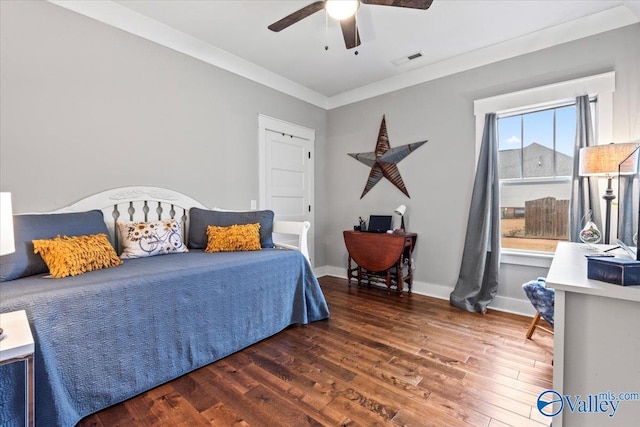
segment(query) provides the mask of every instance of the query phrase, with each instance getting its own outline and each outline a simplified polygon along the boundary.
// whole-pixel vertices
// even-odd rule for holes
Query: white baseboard
[[[329,276],[334,276],[336,275],[330,273],[331,267],[327,266],[322,266],[320,267],[314,267],[314,272],[316,276],[316,277]],[[346,268],[344,277],[346,278]],[[338,277],[340,276],[335,276]]]
[[[336,267],[330,266],[324,266],[317,269],[316,268],[316,272],[321,269],[324,273],[323,275],[342,278],[346,279],[347,277],[347,272],[345,268]],[[321,275],[315,274],[319,277],[323,277]]]
[[[535,310],[528,299],[519,299],[506,297],[497,295],[489,306],[489,309],[527,316],[534,316]],[[416,294],[432,297],[448,301],[453,288],[448,286],[423,282],[414,280],[413,285],[412,292]],[[346,268],[331,266],[324,266],[313,269],[317,277],[329,276],[347,279],[347,272]]]
[[[516,314],[525,316],[529,317],[533,317],[535,313],[535,310],[531,303],[528,299],[519,299],[506,297],[497,295],[494,299],[489,305],[489,308],[494,310]]]

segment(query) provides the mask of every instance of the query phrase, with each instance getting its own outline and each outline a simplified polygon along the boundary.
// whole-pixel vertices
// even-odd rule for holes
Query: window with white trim
[[[550,143],[540,143],[537,138],[526,139],[534,135],[529,128],[536,117],[525,115],[555,109],[555,117],[556,126],[571,109],[561,110],[574,104],[577,96],[588,94],[592,100],[597,99],[597,108],[592,103],[592,109],[596,140],[599,144],[613,141],[613,93],[615,89],[615,72],[605,73],[495,96],[474,101],[474,113],[476,120],[476,161],[479,155],[484,127],[485,113],[496,113],[503,123],[503,129],[498,129],[503,136],[508,132],[504,121],[509,118],[521,115],[526,116],[521,118],[522,130],[515,130],[513,135],[506,136],[506,140],[515,135],[520,141],[520,156],[533,141],[550,150]],[[564,149],[556,134],[557,131],[563,139],[573,139],[572,137],[564,138],[562,124],[559,129],[553,129],[553,124],[549,124],[546,132],[557,139],[553,148],[554,156],[560,156],[554,159],[554,176],[548,176],[549,165],[538,164],[545,161],[546,157],[531,156],[525,164],[526,154],[517,169],[518,177],[504,178],[501,188],[506,203],[510,187],[523,189],[526,185],[532,193],[536,182],[543,183],[548,188],[553,185],[568,187],[570,180],[562,171],[562,157],[557,153],[564,154]],[[531,249],[519,249],[502,247],[501,263],[537,266],[547,266],[551,256],[550,252]],[[521,206],[514,206],[513,215],[518,216],[526,214]],[[550,113],[542,113],[540,119],[546,118],[548,123],[554,123],[548,116]],[[570,126],[575,129],[575,118]],[[517,143],[515,139],[511,139],[511,143]],[[506,150],[506,145],[499,148]],[[519,119],[513,118],[513,123]]]

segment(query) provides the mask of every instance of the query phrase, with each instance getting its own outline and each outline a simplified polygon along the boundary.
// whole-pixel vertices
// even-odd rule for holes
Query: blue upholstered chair
[[[554,298],[555,294],[554,289],[546,287],[546,279],[541,277],[540,278],[526,283],[522,285],[523,290],[536,310],[536,314],[533,319],[528,330],[526,336],[529,340],[537,327],[545,331],[553,334],[553,331],[538,324],[541,316],[549,325],[554,326]]]

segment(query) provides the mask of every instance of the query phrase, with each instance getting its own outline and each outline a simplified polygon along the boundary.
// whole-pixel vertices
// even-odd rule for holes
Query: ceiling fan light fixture
[[[325,9],[329,16],[337,20],[343,20],[352,17],[356,12],[360,4],[359,0],[327,0],[325,3]]]

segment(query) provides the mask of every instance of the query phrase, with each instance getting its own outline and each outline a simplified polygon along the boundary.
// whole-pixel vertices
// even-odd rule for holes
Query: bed
[[[100,215],[114,246],[121,249],[115,221],[150,221],[156,218],[173,218],[179,223],[188,252],[175,253],[124,260],[121,265],[57,279],[42,273],[0,282],[0,313],[25,309],[35,340],[35,418],[37,425],[72,426],[85,416],[122,401],[249,346],[294,324],[303,324],[329,318],[329,309],[309,262],[306,241],[307,223],[272,221],[272,245],[259,250],[207,253],[188,240],[196,240],[196,229],[208,218],[239,219],[260,213],[209,210],[193,199],[169,190],[152,187],[128,187],[108,191],[85,199],[52,215],[28,216],[30,221],[61,221],[70,218],[76,228],[84,221],[75,218]],[[2,426],[24,425],[23,402],[24,376],[22,367],[14,364],[0,367],[0,418]],[[16,225],[16,245],[18,253],[21,232]],[[277,239],[293,236],[283,243]]]

